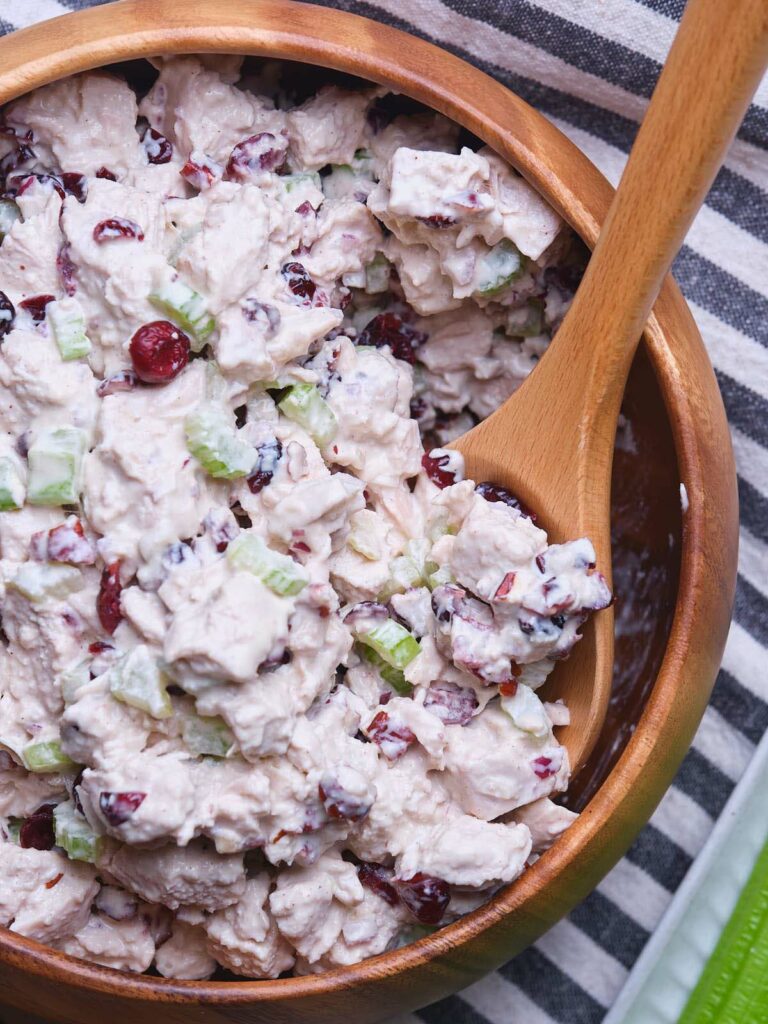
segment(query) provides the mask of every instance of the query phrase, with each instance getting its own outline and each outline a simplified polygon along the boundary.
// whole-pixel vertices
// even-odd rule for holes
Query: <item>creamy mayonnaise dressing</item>
[[[0,647],[0,925],[97,964],[184,979],[208,978],[218,967],[253,978],[322,971],[382,952],[474,909],[555,841],[576,816],[552,800],[569,785],[569,758],[552,731],[569,720],[563,703],[542,703],[535,692],[576,641],[586,616],[611,600],[588,539],[552,546],[527,510],[501,487],[463,479],[462,459],[441,446],[496,408],[531,371],[565,313],[579,275],[573,240],[546,203],[494,152],[462,145],[456,125],[367,87],[352,92],[329,84],[300,103],[271,64],[242,75],[236,58],[158,59],[158,77],[141,101],[126,81],[99,71],[53,83],[7,106],[0,122],[0,557],[3,643]]]

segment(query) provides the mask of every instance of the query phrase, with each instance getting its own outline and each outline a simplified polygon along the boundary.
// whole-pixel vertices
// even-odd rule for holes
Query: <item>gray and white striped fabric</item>
[[[742,526],[735,616],[717,686],[697,737],[672,788],[624,860],[574,913],[504,968],[461,993],[391,1024],[513,1024],[597,1024],[603,1017],[704,841],[768,722],[768,296],[768,82],[764,81],[675,266],[675,274],[691,305],[714,363],[730,420],[739,473]],[[616,183],[683,9],[682,0],[338,0],[325,3],[384,21],[440,44],[501,80],[550,118]],[[0,0],[0,31],[6,32],[75,9],[99,5],[107,0]]]

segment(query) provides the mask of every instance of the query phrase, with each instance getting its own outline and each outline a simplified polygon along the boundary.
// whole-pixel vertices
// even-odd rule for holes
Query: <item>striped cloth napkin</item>
[[[697,736],[670,791],[628,854],[583,904],[522,955],[465,991],[390,1024],[510,1024],[513,1020],[533,1024],[599,1024],[706,838],[768,723],[768,677],[765,671],[768,641],[768,157],[768,81],[764,81],[673,269],[702,332],[717,373],[731,425],[739,475],[742,526],[735,614],[717,686]],[[334,0],[326,4],[384,21],[437,43],[492,74],[554,121],[616,184],[684,6],[682,0]],[[102,4],[97,0],[0,0],[0,32],[73,10]]]

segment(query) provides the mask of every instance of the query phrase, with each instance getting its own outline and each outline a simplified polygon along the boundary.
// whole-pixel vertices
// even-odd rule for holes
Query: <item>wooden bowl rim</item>
[[[455,951],[504,917],[521,912],[536,916],[540,897],[560,881],[560,905],[567,910],[571,902],[564,890],[571,883],[581,899],[593,885],[584,886],[579,874],[604,875],[605,863],[596,852],[605,831],[617,848],[625,846],[620,829],[634,833],[637,822],[630,812],[631,794],[655,759],[662,776],[644,794],[643,819],[667,788],[703,713],[725,639],[735,583],[737,518],[734,468],[727,423],[712,369],[694,322],[674,282],[667,280],[643,336],[665,401],[690,502],[684,521],[681,574],[673,623],[664,659],[638,727],[615,766],[569,833],[511,886],[473,913],[412,945],[318,975],[283,979],[233,982],[183,981],[130,974],[81,961],[0,928],[0,958],[19,970],[78,988],[167,1003],[250,1004],[323,995],[414,969]],[[0,104],[60,77],[119,61],[166,53],[237,53],[295,60],[348,72],[397,89],[460,122],[506,157],[593,246],[613,190],[595,166],[549,121],[491,77],[440,48],[391,27],[342,11],[284,0],[120,0],[114,4],[68,14],[0,39]],[[700,425],[694,415],[692,392],[705,398],[712,415],[708,424]],[[715,559],[718,586],[707,591],[701,586],[707,557]],[[704,659],[695,656],[694,643],[707,647]],[[687,692],[685,705],[674,697],[681,687]],[[706,513],[714,506],[722,511],[714,518]]]

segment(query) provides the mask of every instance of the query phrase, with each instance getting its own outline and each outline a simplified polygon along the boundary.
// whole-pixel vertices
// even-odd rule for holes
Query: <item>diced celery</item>
[[[432,545],[427,539],[409,541],[406,545],[403,554],[391,561],[390,568],[390,577],[384,589],[383,597],[388,598],[396,593],[400,593],[412,588],[426,585],[430,574],[438,569],[437,564],[428,558]]]
[[[19,592],[31,602],[36,603],[49,599],[62,599],[84,587],[83,573],[75,567],[61,564],[49,564],[29,561],[21,565],[13,578],[8,581],[7,586]]]
[[[541,334],[544,329],[544,302],[538,298],[533,298],[528,300],[525,306],[510,313],[507,319],[507,333],[514,337],[533,337]]]
[[[376,653],[388,664],[397,669],[402,670],[419,654],[421,649],[419,643],[411,633],[393,619],[389,619],[364,632],[354,632],[355,638],[361,643],[371,648]]]
[[[21,213],[18,206],[14,201],[7,199],[0,199],[0,243],[9,232],[15,222],[21,219]]]
[[[185,428],[188,449],[200,462],[205,470],[214,478],[231,480],[247,475],[253,467],[257,457],[255,449],[238,437],[232,416],[226,408],[215,403],[209,403],[201,406],[186,419]]]
[[[86,334],[86,326],[85,315],[81,305],[75,298],[69,297],[48,304],[46,311],[47,318],[52,328],[55,339],[63,360],[68,361],[84,357],[91,351],[91,343]]]
[[[25,488],[17,462],[10,456],[2,456],[0,460],[0,511],[19,509],[23,506],[25,498]]]
[[[372,172],[373,159],[370,151],[365,148],[359,148],[355,151],[352,163],[352,169],[359,175],[370,176]]]
[[[508,714],[517,728],[538,738],[548,737],[550,730],[550,722],[542,703],[532,690],[527,685],[519,684],[514,695],[510,696],[502,696],[500,702],[502,710]]]
[[[158,290],[149,296],[149,301],[167,315],[192,338],[192,349],[199,352],[204,346],[206,340],[216,327],[216,321],[207,308],[206,300],[189,286],[179,279],[166,281]]]
[[[365,267],[365,275],[366,279],[365,290],[368,294],[373,294],[385,292],[389,289],[391,269],[391,265],[384,255],[380,253]]]
[[[303,383],[299,383],[291,386],[288,392],[277,405],[287,418],[299,424],[308,432],[319,446],[323,447],[330,443],[337,431],[337,422],[335,414],[314,385]]]
[[[258,535],[250,533],[241,533],[237,539],[229,545],[227,556],[233,567],[252,573],[271,590],[281,596],[293,596],[302,591],[309,581],[303,568],[290,557],[270,549]]]
[[[110,669],[109,678],[110,692],[115,699],[146,712],[155,718],[162,719],[170,717],[173,712],[171,701],[167,691],[168,680],[148,648],[144,645],[138,645],[117,665]]]
[[[20,842],[20,832],[23,819],[15,817],[9,817],[4,820],[4,824],[0,824],[0,834],[5,833],[8,842],[18,846]]]
[[[476,293],[485,297],[493,296],[501,291],[511,283],[522,275],[525,269],[525,260],[514,244],[509,239],[504,239],[491,249],[480,262],[479,273],[477,281]]]
[[[453,577],[448,568],[444,566],[429,574],[426,581],[428,587],[432,590],[441,585],[454,582]]]
[[[403,696],[412,694],[413,686],[406,681],[403,671],[390,665],[375,651],[361,643],[358,649],[361,656],[367,661],[378,669],[382,678],[393,687],[397,693]]]
[[[90,681],[89,663],[85,661],[58,674],[57,679],[61,695],[65,705],[69,706],[77,700],[78,691]]]
[[[28,744],[23,751],[23,758],[26,768],[32,773],[56,773],[73,769],[77,765],[63,752],[59,739]]]
[[[321,176],[316,172],[299,172],[280,177],[279,180],[284,186],[287,192],[291,192],[303,186],[311,185],[318,189],[321,189]]]
[[[63,427],[42,432],[29,449],[28,458],[29,473],[27,499],[32,505],[61,505],[78,503],[80,493],[82,461],[86,448],[86,436],[83,430],[71,427]]]
[[[183,730],[183,738],[186,746],[193,754],[217,757],[226,757],[234,745],[234,736],[221,717],[203,717],[193,714],[184,719]]]
[[[72,803],[68,801],[58,805],[54,810],[55,844],[65,851],[70,859],[90,863],[95,863],[101,854],[104,844],[104,837],[97,834],[93,831],[85,818],[78,813]]]

